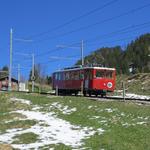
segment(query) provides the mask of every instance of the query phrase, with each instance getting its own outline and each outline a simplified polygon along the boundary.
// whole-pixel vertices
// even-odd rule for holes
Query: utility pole
[[[32,78],[31,76],[32,84],[32,92],[34,92],[34,82],[35,78],[34,71],[34,65],[35,67],[34,62],[34,54],[32,54]]]
[[[13,38],[13,31],[11,27],[10,32],[10,57],[9,70],[9,77],[8,90],[11,91],[11,85],[12,71],[12,52],[13,48],[12,50]]]
[[[81,62],[82,68],[84,66],[84,62],[83,51],[83,39],[81,42]],[[83,82],[84,82],[82,78],[81,81],[81,93],[83,96],[84,92],[84,86],[83,88],[84,84]]]
[[[84,64],[84,57],[83,50],[84,52],[83,47],[83,41],[82,39],[81,44],[79,47],[69,47],[72,48],[78,48],[79,49],[80,47],[81,53],[81,65],[83,68]],[[84,81],[83,80],[85,79],[82,79],[81,82],[81,92],[82,96],[84,92],[85,94],[84,89]],[[68,47],[70,46],[59,45],[61,46],[57,46],[60,47]],[[56,89],[56,95],[57,93],[57,87]],[[58,91],[58,93],[59,93],[59,92]]]
[[[123,80],[122,84],[123,90],[123,99],[125,102],[125,82]]]
[[[83,39],[81,42],[81,55],[82,67],[84,65],[84,61],[83,50]]]
[[[18,90],[19,92],[20,84],[20,64],[18,64]]]

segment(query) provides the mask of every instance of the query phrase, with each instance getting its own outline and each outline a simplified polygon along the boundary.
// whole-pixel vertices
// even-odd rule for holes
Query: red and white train
[[[107,92],[113,92],[115,88],[116,74],[116,70],[115,68],[97,67],[74,67],[70,68],[67,68],[63,70],[57,71],[52,74],[52,84],[53,90],[58,90],[58,94],[62,93],[63,94],[73,94],[77,95],[78,93],[78,92],[82,91],[84,95],[89,94],[89,95],[93,94],[97,96],[98,95],[105,96]]]

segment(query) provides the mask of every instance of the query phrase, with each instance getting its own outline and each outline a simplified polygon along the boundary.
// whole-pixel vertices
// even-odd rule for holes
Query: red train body
[[[52,78],[52,82],[53,90],[54,90],[58,89],[58,93],[69,94],[73,94],[71,93],[78,94],[79,91],[82,91],[84,95],[88,94],[90,95],[92,94],[104,96],[108,92],[113,92],[115,88],[116,72],[115,68],[96,67],[84,67],[80,68],[70,68],[58,71],[53,73]]]

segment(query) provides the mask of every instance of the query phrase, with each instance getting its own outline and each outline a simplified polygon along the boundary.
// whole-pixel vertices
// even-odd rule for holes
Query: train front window
[[[108,78],[112,79],[113,75],[113,72],[112,71],[104,70],[96,70],[96,78]]]
[[[113,72],[111,71],[106,71],[106,78],[110,78],[110,80],[113,76]]]
[[[96,78],[104,78],[105,76],[104,71],[100,70],[96,70]]]

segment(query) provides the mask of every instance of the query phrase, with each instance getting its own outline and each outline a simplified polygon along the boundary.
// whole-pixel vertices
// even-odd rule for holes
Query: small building
[[[26,83],[20,82],[19,85],[19,91],[25,92],[29,92],[29,91],[26,87]]]
[[[134,64],[132,63],[130,63],[129,66],[129,73],[134,74],[135,74],[136,70],[136,68]]]
[[[1,77],[0,80],[0,90],[8,90],[9,77],[7,76],[3,76],[5,77]],[[11,78],[12,91],[13,90],[17,90],[18,88],[18,80],[14,79],[16,78]]]

